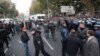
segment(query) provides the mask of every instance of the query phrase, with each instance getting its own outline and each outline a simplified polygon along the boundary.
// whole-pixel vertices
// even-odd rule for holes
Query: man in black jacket
[[[8,28],[9,27],[8,24],[4,24],[4,26],[3,26],[5,30],[5,35],[7,36],[4,37],[4,41],[7,47],[8,49],[9,47],[9,40],[11,40],[11,38],[9,36],[10,32]]]
[[[77,34],[75,30],[71,30],[71,31],[68,38],[67,37],[67,42],[66,47],[68,56],[77,56],[78,50],[82,45],[81,46],[82,42],[77,36]]]
[[[49,29],[53,40],[56,41],[55,36],[55,27],[56,27],[54,23],[51,21],[50,21],[48,25],[48,29]]]
[[[5,56],[4,51],[4,47],[3,49],[4,45],[3,47],[3,41],[4,40],[0,39],[0,56]]]
[[[25,28],[23,26],[21,37],[21,41],[23,42],[25,49],[25,56],[29,56],[30,54],[29,55],[29,50],[28,45],[29,37],[27,33]]]
[[[33,41],[35,48],[35,56],[39,56],[39,55],[40,50],[41,52],[44,56],[50,56],[44,49],[44,45],[41,37],[41,33],[40,28],[36,28],[38,29],[31,30],[33,31],[31,32],[33,36]]]
[[[7,37],[6,31],[3,27],[3,25],[1,21],[0,24],[0,56],[5,56],[4,51],[4,39],[6,35]]]
[[[87,27],[86,29],[85,23],[81,22],[79,25],[77,32],[78,30],[78,36],[82,41],[83,42],[81,47],[80,50],[80,54],[83,56],[84,56],[84,52],[83,49],[85,42],[86,38],[84,37],[86,37],[86,33],[88,29]]]

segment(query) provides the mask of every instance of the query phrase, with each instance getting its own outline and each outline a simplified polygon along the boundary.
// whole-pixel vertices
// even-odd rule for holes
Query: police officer
[[[33,29],[31,33],[32,33],[33,37],[33,41],[35,48],[35,56],[39,56],[39,55],[40,50],[41,52],[44,56],[51,56],[44,50],[44,46],[41,36],[41,32],[39,27],[35,28],[37,29]]]

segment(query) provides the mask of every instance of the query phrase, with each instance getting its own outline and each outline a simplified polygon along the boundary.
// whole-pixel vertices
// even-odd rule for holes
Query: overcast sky
[[[12,0],[13,4],[14,2],[16,6],[16,8],[20,13],[28,13],[29,11],[29,10],[32,0]]]

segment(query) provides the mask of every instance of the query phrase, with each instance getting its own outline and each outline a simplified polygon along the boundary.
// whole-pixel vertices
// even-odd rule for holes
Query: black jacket
[[[67,53],[70,55],[76,55],[78,51],[78,48],[80,48],[82,43],[80,39],[77,37],[69,36],[67,39],[67,44],[66,42],[67,47],[66,45]]]
[[[3,52],[4,50],[3,44],[3,40],[0,39],[0,52]]]
[[[26,32],[22,32],[21,37],[21,41],[25,43],[27,43],[29,40],[28,34]]]
[[[4,40],[9,34],[9,32],[5,29],[0,29],[0,39]]]
[[[99,47],[100,45],[100,30],[96,30],[95,32],[95,36],[97,39],[99,43]]]
[[[37,30],[33,36],[33,41],[35,48],[40,49],[44,47],[44,46],[41,36],[41,32],[38,31]]]

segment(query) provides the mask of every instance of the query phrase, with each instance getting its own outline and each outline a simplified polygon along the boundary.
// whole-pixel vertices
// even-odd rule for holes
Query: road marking
[[[11,47],[10,43],[9,46],[10,47]]]
[[[4,51],[5,54],[8,50],[8,49],[7,47]],[[9,49],[11,47],[10,43],[9,45]]]
[[[15,54],[11,54],[8,56],[17,56]]]
[[[22,43],[22,41],[20,40],[17,41],[20,43]]]
[[[4,51],[5,54],[8,50],[8,49],[7,47]]]
[[[43,39],[47,44],[50,48],[51,50],[55,50],[54,49],[46,39],[43,35],[45,34],[43,34],[44,32],[43,26],[41,29],[42,34],[41,34]],[[42,30],[43,30],[43,31],[42,32]]]
[[[51,49],[51,50],[55,50],[54,49],[46,39],[44,36],[43,39]]]

